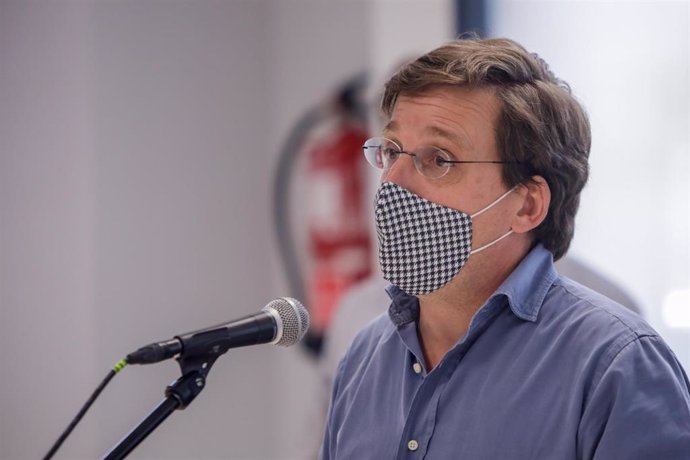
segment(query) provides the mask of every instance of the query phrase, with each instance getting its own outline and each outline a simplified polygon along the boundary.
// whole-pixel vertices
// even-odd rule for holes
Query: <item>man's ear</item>
[[[520,185],[517,190],[518,195],[522,198],[522,206],[515,215],[513,221],[511,228],[516,233],[526,233],[532,230],[541,224],[547,215],[549,207],[551,195],[549,186],[545,179],[540,176],[533,176]]]

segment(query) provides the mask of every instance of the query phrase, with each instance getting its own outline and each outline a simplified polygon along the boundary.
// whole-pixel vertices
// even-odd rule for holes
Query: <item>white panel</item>
[[[268,192],[264,183],[269,165],[265,132],[267,99],[262,95],[269,81],[263,23],[270,14],[270,4],[246,2],[146,2],[132,1],[94,3],[93,14],[95,129],[97,144],[97,246],[95,279],[101,356],[114,360],[139,345],[255,312],[276,295],[266,282],[270,253],[264,242],[269,239]],[[187,410],[175,413],[136,451],[141,458],[220,458],[225,456],[271,458],[278,443],[266,442],[264,432],[274,433],[277,423],[267,416],[277,399],[272,387],[281,350],[271,346],[231,351],[216,362],[205,390]],[[127,368],[94,412],[102,429],[100,445],[110,447],[162,399],[165,386],[180,375],[174,361],[156,366]]]

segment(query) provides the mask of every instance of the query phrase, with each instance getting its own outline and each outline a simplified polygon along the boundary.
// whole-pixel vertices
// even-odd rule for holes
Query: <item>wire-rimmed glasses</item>
[[[453,164],[468,164],[483,163],[498,164],[511,163],[506,161],[486,160],[452,160],[450,154],[442,149],[432,146],[421,146],[415,152],[405,151],[395,142],[385,137],[374,137],[367,140],[363,146],[363,151],[368,163],[378,169],[385,171],[389,170],[401,154],[407,155],[412,157],[415,168],[421,175],[430,179],[439,179],[447,175]]]

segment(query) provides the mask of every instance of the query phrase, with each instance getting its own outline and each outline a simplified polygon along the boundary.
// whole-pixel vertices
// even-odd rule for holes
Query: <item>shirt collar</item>
[[[527,254],[516,268],[489,298],[486,303],[499,296],[507,297],[511,311],[520,319],[532,322],[536,321],[542,304],[547,293],[557,276],[553,263],[553,255],[539,243]],[[398,327],[410,322],[419,319],[419,302],[417,297],[407,294],[395,285],[390,285],[385,289],[392,301],[388,311],[391,321]]]

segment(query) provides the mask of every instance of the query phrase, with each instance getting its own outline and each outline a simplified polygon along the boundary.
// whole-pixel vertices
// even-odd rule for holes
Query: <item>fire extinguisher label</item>
[[[309,217],[313,230],[325,233],[335,233],[342,230],[342,225],[345,216],[342,207],[342,180],[337,172],[333,171],[322,171],[314,174],[310,177],[309,196],[310,203],[309,210]]]

